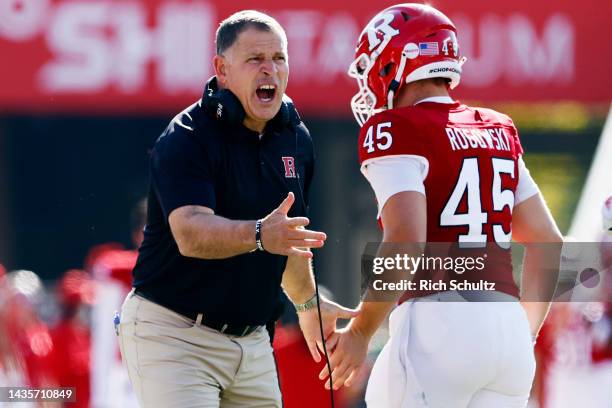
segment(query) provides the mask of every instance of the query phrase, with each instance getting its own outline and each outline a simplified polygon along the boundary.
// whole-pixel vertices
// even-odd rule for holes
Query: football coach
[[[268,327],[276,320],[282,288],[296,307],[301,327],[314,360],[320,361],[321,340],[311,261],[311,249],[324,246],[325,233],[308,230],[307,205],[314,164],[314,152],[311,137],[285,93],[289,73],[286,35],[279,23],[271,17],[256,11],[241,11],[221,22],[216,34],[216,54],[213,59],[215,75],[206,83],[203,98],[176,116],[154,145],[150,162],[150,186],[148,198],[148,219],[134,272],[134,288],[125,300],[118,329],[121,351],[135,392],[142,407],[282,407],[281,396]],[[320,302],[325,337],[335,329],[336,319],[353,317],[358,313],[322,298]]]

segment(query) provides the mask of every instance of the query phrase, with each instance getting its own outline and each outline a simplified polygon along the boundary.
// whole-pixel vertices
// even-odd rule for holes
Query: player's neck
[[[398,96],[394,105],[395,108],[411,106],[422,100],[430,97],[449,96],[448,89],[445,85],[437,84],[427,81],[416,81],[418,82],[410,83],[403,87]]]

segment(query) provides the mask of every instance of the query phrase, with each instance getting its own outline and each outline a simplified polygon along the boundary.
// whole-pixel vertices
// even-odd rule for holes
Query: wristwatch
[[[316,292],[311,298],[304,303],[298,304],[293,303],[297,313],[301,312],[306,311],[307,311],[316,307],[317,307],[318,302],[317,301],[317,297]]]

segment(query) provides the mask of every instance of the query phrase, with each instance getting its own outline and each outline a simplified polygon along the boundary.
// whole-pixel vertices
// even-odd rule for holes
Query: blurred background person
[[[91,331],[92,335],[92,346],[91,350],[92,368],[91,381],[92,393],[91,406],[97,408],[122,408],[137,407],[137,400],[122,362],[115,331],[113,327],[113,321],[114,313],[120,309],[123,301],[132,287],[132,270],[135,266],[138,253],[137,249],[143,240],[143,230],[146,223],[147,210],[145,199],[140,199],[133,207],[130,213],[130,230],[131,244],[129,248],[124,248],[120,243],[108,243],[99,245],[92,248],[85,262],[85,267],[90,273],[95,282],[95,300],[92,311]]]
[[[564,408],[582,404],[591,408],[607,407],[612,397],[610,386],[612,382],[612,237],[609,230],[610,220],[609,210],[612,205],[612,197],[608,197],[602,205],[601,214],[601,227],[597,224],[597,228],[593,233],[593,243],[586,244],[575,241],[569,242],[569,250],[564,252],[574,255],[574,259],[566,259],[566,264],[573,266],[572,270],[576,273],[575,280],[568,290],[571,299],[555,304],[535,346],[536,358],[540,366],[537,373],[534,388],[534,405],[543,408]],[[594,274],[586,281],[584,277],[588,267],[593,267]],[[594,296],[588,298],[583,295],[586,290],[594,291]],[[584,255],[588,250],[596,251],[596,255]]]
[[[10,291],[10,287],[6,278],[6,271],[3,265],[0,263],[0,387],[6,387],[25,386],[28,384],[27,375],[24,362],[21,354],[9,336],[8,317],[8,301],[11,295]],[[33,403],[24,403],[23,407],[34,407]],[[5,406],[1,402],[0,407]]]
[[[26,386],[35,388],[56,386],[57,382],[55,378],[52,354],[54,347],[48,325],[40,318],[37,309],[44,296],[44,288],[38,275],[31,271],[23,270],[18,270],[7,273],[7,297],[1,310],[5,327],[2,336],[9,344],[9,354],[12,347],[14,374],[19,375],[19,365],[23,366],[23,383],[19,386]]]
[[[84,270],[71,269],[64,274],[56,288],[60,316],[58,322],[50,329],[50,334],[53,345],[51,356],[51,370],[56,386],[61,387],[75,387],[76,400],[71,406],[85,408],[90,406],[90,334],[89,323],[84,317],[83,308],[93,303],[94,289],[92,279]]]
[[[6,271],[0,263],[0,355],[0,387],[25,384],[24,369],[20,354],[15,350],[15,345],[8,336],[8,329],[7,322],[8,316],[6,312],[8,308],[6,306],[10,295],[6,277]]]

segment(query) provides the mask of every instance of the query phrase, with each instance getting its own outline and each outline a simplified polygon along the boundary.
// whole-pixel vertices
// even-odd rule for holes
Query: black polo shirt
[[[305,216],[314,163],[313,143],[307,129],[299,119],[290,124],[279,115],[267,125],[262,137],[240,124],[231,125],[216,119],[208,113],[199,101],[175,117],[154,145],[150,162],[150,186],[148,198],[148,219],[134,272],[134,286],[168,308],[189,313],[200,312],[215,321],[222,321],[231,324],[264,325],[272,318],[278,305],[282,275],[286,262],[286,257],[258,251],[218,260],[207,260],[185,257],[180,254],[168,224],[168,216],[174,209],[188,205],[209,206],[217,215],[234,220],[255,220],[265,217],[282,202],[291,190],[297,198],[288,216]]]

